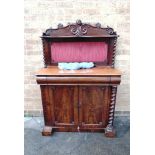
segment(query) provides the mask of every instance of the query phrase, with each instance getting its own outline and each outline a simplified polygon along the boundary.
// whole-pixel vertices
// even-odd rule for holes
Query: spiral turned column
[[[112,67],[114,67],[115,61],[116,52],[116,48],[117,38],[114,38],[113,53],[112,56]]]
[[[106,128],[105,129],[105,136],[110,137],[115,137],[115,133],[116,134],[114,129],[113,126],[114,114],[115,108],[116,96],[117,90],[117,86],[112,86],[111,95],[109,111],[108,124]]]
[[[116,95],[117,90],[117,86],[112,86],[111,100],[109,111],[109,118],[108,125],[113,126],[114,113],[115,109]]]
[[[43,51],[43,63],[45,68],[46,66],[45,60],[46,62],[45,57],[45,51],[44,53],[45,49],[45,41],[42,37],[42,41]]]

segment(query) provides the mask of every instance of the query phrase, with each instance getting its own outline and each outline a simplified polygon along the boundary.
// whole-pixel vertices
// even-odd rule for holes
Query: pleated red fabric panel
[[[51,56],[52,62],[99,62],[103,61],[107,59],[107,53],[108,47],[106,43],[104,42],[64,42],[60,43],[52,43],[51,46]]]

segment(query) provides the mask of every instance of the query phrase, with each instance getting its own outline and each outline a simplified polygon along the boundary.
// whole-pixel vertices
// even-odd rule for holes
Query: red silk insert
[[[107,58],[107,53],[108,47],[106,43],[104,42],[64,42],[60,43],[52,43],[51,46],[51,56],[52,62],[101,62],[105,61]]]

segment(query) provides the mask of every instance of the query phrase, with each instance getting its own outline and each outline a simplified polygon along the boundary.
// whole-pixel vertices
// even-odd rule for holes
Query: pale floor
[[[117,137],[115,138],[106,138],[103,133],[91,133],[85,132],[87,133],[59,132],[55,132],[52,136],[48,137],[43,137],[41,134],[42,127],[44,122],[42,117],[26,117],[24,122],[25,126],[25,138],[24,143],[25,147],[24,151],[24,155],[129,155],[130,153],[130,121],[128,116],[116,116],[115,119],[114,125],[116,130],[117,130]]]

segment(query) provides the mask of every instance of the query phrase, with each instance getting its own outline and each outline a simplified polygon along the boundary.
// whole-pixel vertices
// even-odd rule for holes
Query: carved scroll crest
[[[90,33],[90,36],[94,34],[95,33],[99,33],[96,35],[104,35],[102,36],[107,35],[117,35],[117,34],[114,30],[114,29],[108,26],[104,28],[103,27],[102,28],[100,23],[97,23],[93,25],[89,23],[82,23],[82,21],[81,20],[77,20],[76,23],[68,23],[67,27],[60,23],[57,25],[57,28],[50,28],[46,30],[43,34],[43,36],[52,36],[53,34],[57,36],[61,35],[64,36],[64,35],[69,36],[73,36],[80,37],[85,36],[83,35],[89,36]]]
[[[78,37],[82,36],[86,34],[87,34],[87,29],[88,25],[87,27],[85,23],[84,25],[81,21],[82,20],[77,20],[76,24],[74,24],[70,25],[71,30],[70,30],[72,34]]]
[[[116,32],[112,29],[114,28],[112,28],[108,26],[107,26],[106,30],[108,33],[108,34],[112,35],[116,35]]]

